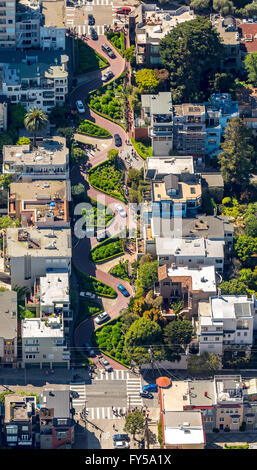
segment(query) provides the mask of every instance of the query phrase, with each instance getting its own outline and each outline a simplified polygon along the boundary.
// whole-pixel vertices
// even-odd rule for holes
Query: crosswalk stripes
[[[114,370],[113,372],[109,372],[109,373],[103,370],[98,371],[99,375],[93,380],[127,380],[129,376],[129,372],[124,370]]]
[[[79,397],[78,398],[74,398],[72,399],[72,403],[74,408],[84,408],[86,405],[86,388],[85,384],[73,384],[71,385],[70,386],[70,390],[78,393],[79,395]]]
[[[98,419],[120,419],[123,417],[119,415],[120,416],[114,415],[114,414],[111,407],[95,407],[93,408],[87,408],[88,413],[87,414],[87,419],[93,419],[91,420]],[[126,407],[122,407],[124,408],[121,408],[123,414],[127,413],[126,412]]]
[[[139,377],[131,377],[131,376],[127,379],[126,383],[127,393],[127,403],[128,409],[130,409],[136,406],[143,406],[143,402],[142,398],[139,394],[141,390],[141,378]]]
[[[76,28],[78,34],[81,35],[90,34],[90,26],[84,24],[82,25],[77,25]],[[98,34],[99,35],[103,35],[104,33],[104,26],[102,25],[95,25],[94,28]]]

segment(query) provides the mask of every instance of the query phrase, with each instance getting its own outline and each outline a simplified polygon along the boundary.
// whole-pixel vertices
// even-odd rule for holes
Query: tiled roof
[[[248,53],[253,52],[257,52],[257,23],[253,24],[247,24],[241,23],[238,29],[241,33],[241,43]]]

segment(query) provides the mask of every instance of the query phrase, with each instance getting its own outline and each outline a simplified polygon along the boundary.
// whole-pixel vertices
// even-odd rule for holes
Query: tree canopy
[[[151,93],[155,91],[156,91],[159,82],[156,77],[153,70],[151,69],[142,69],[137,72],[136,73],[136,82],[140,93]]]
[[[140,281],[143,288],[143,289],[147,289],[151,288],[158,279],[158,261],[152,261],[142,264],[144,265],[139,266],[138,274],[138,278]]]
[[[139,434],[143,432],[144,428],[144,416],[141,411],[133,411],[135,412],[128,413],[126,417],[124,429],[124,431],[129,433],[133,435],[134,438],[136,434]]]
[[[256,86],[257,86],[257,52],[253,52],[248,54],[247,54],[244,61],[245,67],[247,71],[248,75],[248,81],[251,85]]]
[[[177,25],[162,39],[159,46],[161,59],[163,64],[169,70],[171,87],[174,102],[201,102],[205,96],[205,91],[207,90],[210,76],[213,70],[217,71],[223,54],[223,46],[216,30],[212,25],[209,19],[202,17],[197,18]]]

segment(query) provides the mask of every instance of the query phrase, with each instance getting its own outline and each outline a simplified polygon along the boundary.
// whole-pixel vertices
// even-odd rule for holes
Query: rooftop
[[[193,445],[191,444],[197,445],[204,444],[205,440],[201,411],[165,411],[164,418],[164,440],[166,445]]]
[[[53,136],[53,137],[44,139],[39,145],[38,147],[34,148],[29,144],[17,146],[18,145],[5,145],[3,148],[3,160],[5,169],[8,170],[7,165],[10,163],[19,166],[31,165],[34,167],[45,165],[49,166],[56,165],[65,165],[68,161],[69,152],[66,146],[66,138],[59,136]]]
[[[168,278],[176,277],[176,279],[183,277],[191,279],[191,287],[192,291],[216,292],[216,277],[215,270],[214,266],[203,266],[199,269],[186,267],[182,266],[178,266],[174,267],[168,267]]]
[[[214,381],[212,380],[195,380],[191,382],[189,382],[189,400],[191,405],[194,406],[200,406],[202,407],[207,406],[211,406],[215,404],[215,396]]]
[[[63,338],[64,336],[61,319],[57,317],[50,317],[46,320],[48,321],[33,318],[33,319],[29,318],[22,321],[22,338],[45,338],[49,337],[56,338]]]
[[[54,409],[54,418],[70,418],[70,410],[71,406],[70,397],[70,390],[44,390],[40,398],[41,411],[44,408],[50,409]]]
[[[156,250],[157,256],[169,256],[182,257],[186,256],[212,258],[224,258],[224,241],[216,241],[200,238],[193,239],[168,238],[162,237],[164,238],[156,238]]]
[[[151,109],[151,114],[157,115],[156,114],[162,115],[167,114],[173,115],[172,114],[172,102],[171,93],[169,92],[159,92],[158,94],[150,95],[142,95],[141,97],[142,103],[142,107],[150,107]]]
[[[194,173],[194,168],[193,157],[189,156],[180,156],[172,157],[166,156],[168,157],[147,157],[146,172],[148,178],[156,178],[157,175],[163,176],[171,173],[177,175],[182,174],[180,173],[186,172],[192,174]]]
[[[0,337],[7,339],[12,339],[17,337],[17,292],[13,291],[5,291],[0,293]]]
[[[250,317],[253,315],[251,310],[252,300],[247,298],[247,296],[235,296],[231,295],[231,296],[222,295],[221,297],[216,296],[210,298],[210,302],[213,319],[218,318],[216,319],[223,318],[235,318]]]
[[[21,257],[29,254],[34,257],[66,257],[71,258],[71,233],[70,229],[48,230],[42,230],[33,228],[31,229],[9,228],[6,231],[6,255],[12,257]]]
[[[42,13],[44,16],[44,26],[48,27],[51,26],[58,28],[65,28],[65,21],[66,5],[65,0],[43,0],[42,3]]]
[[[53,305],[59,302],[64,303],[69,303],[69,277],[68,273],[47,273],[45,277],[40,277],[40,299],[42,307],[47,306]]]
[[[242,379],[240,375],[229,375],[227,376],[215,376],[214,379],[216,397],[217,403],[234,402],[243,402],[242,383]]]
[[[234,18],[230,16],[226,18],[221,17],[217,14],[211,16],[211,20],[213,24],[216,28],[222,39],[222,42],[226,45],[236,45],[240,43],[239,36],[237,32],[237,27],[239,23],[239,21]]]
[[[241,23],[238,29],[241,37],[241,43],[242,47],[246,50],[247,53],[257,52],[257,23]]]
[[[17,394],[11,394],[6,396],[4,402],[5,406],[5,417],[4,419],[5,423],[9,423],[12,421],[31,421],[31,417],[35,414],[36,396],[24,396]]]
[[[174,200],[174,202],[179,203],[185,203],[189,200],[195,200],[201,198],[202,192],[201,183],[198,176],[193,174],[188,173],[184,173],[176,177],[174,174],[165,175],[162,181],[153,181],[152,185],[153,191],[152,198],[154,202],[166,201],[170,201]],[[174,190],[177,193],[170,193]]]

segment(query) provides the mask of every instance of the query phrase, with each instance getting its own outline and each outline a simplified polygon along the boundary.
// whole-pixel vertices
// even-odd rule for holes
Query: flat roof
[[[69,274],[60,272],[61,273],[47,273],[45,277],[40,277],[40,301],[43,308],[45,304],[48,306],[53,305],[58,302],[62,302],[69,303]]]
[[[53,137],[44,139],[37,147],[33,149],[31,145],[15,145],[17,146],[9,145],[5,145],[3,148],[3,161],[5,169],[9,169],[5,166],[10,163],[22,166],[28,165],[33,166],[40,166],[44,165],[48,166],[57,165],[64,165],[68,162],[69,152],[66,146],[66,138],[59,136],[53,136]]]
[[[243,317],[249,317],[253,316],[252,309],[251,311],[252,300],[247,298],[247,296],[235,296],[231,295],[231,296],[222,295],[221,297],[211,297],[210,299],[211,311],[213,319],[218,318],[237,318],[239,319]]]
[[[7,256],[12,257],[21,257],[29,254],[33,257],[71,257],[71,233],[70,229],[60,229],[56,230],[52,229],[48,229],[42,230],[34,228],[30,229],[30,228],[23,229],[19,228],[8,228],[6,231],[6,236]]]
[[[46,325],[45,322],[46,321],[36,318],[31,319],[29,318],[22,321],[22,338],[48,338],[46,337],[60,338],[64,337],[64,332],[62,327],[62,323],[59,317],[48,317]]]
[[[56,1],[48,0],[43,0],[42,3],[42,13],[44,16],[44,26],[48,27],[51,26],[58,28],[65,28],[66,5],[66,2],[63,0],[54,0]]]
[[[201,197],[202,193],[201,183],[196,183],[197,182],[192,180],[187,182],[181,181],[178,182],[178,194],[167,194],[167,187],[164,180],[163,182],[155,181],[152,183],[153,191],[153,201],[170,201],[174,200],[177,203],[185,203],[189,200],[193,200],[197,199]],[[172,187],[175,189],[177,187]],[[169,176],[171,175],[166,175]]]
[[[53,199],[57,197],[62,200],[66,200],[66,181],[50,180],[37,180],[30,182],[14,182],[10,184],[9,193],[9,198],[12,198],[12,195],[15,195],[16,199],[23,201],[23,200],[38,201],[42,200],[43,198],[48,199]]]
[[[70,418],[70,390],[44,390],[40,397],[40,401],[41,409],[43,408],[54,409],[54,418]]]
[[[183,411],[183,407],[190,404],[188,393],[189,389],[188,388],[188,381],[186,380],[184,381],[172,380],[172,386],[167,389],[162,389],[161,393],[162,393],[163,408],[165,411]]]
[[[175,445],[184,444],[192,445],[193,444],[205,444],[205,440],[201,411],[169,411],[164,413],[164,436],[165,444]]]
[[[145,107],[150,107],[151,109],[151,114],[153,115],[160,114],[158,115],[168,114],[172,115],[172,103],[171,92],[159,92],[158,94],[146,95],[142,95],[141,99],[142,101],[142,106]]]
[[[190,277],[192,281],[192,290],[195,291],[212,292],[216,292],[216,277],[215,270],[214,266],[203,266],[199,269],[182,266],[178,266],[174,267],[168,267],[168,277]]]
[[[241,375],[230,375],[226,376],[214,376],[215,390],[217,403],[233,402],[237,402],[239,403],[243,402],[243,398],[242,381]]]
[[[7,290],[9,291],[0,292],[0,337],[7,339],[12,339],[17,337],[17,292]]]
[[[191,405],[196,406],[211,406],[215,404],[216,397],[215,394],[214,380],[195,380],[191,382],[189,382],[189,400]]]
[[[143,41],[159,40],[163,38],[170,30],[178,24],[187,21],[194,19],[195,17],[193,10],[184,11],[179,14],[178,9],[176,15],[171,11],[166,11],[160,10],[156,11],[145,11],[145,24],[142,25],[140,29],[137,24],[136,30],[137,42]],[[146,32],[150,37],[146,38]]]
[[[164,237],[162,238],[156,238],[156,252],[158,256],[165,255],[172,255],[176,257],[190,256],[196,256],[208,258],[214,258],[212,257],[223,258],[224,256],[224,242],[222,241],[211,240],[200,238],[193,239],[169,238]]]
[[[176,156],[171,157],[167,156],[168,157],[147,157],[147,170],[156,170],[156,174],[160,174],[165,175],[172,173],[173,174],[180,174],[186,171],[187,173],[194,174],[194,164],[192,156]]]

